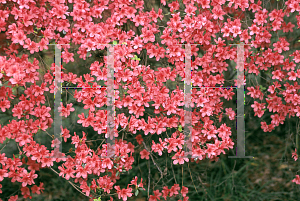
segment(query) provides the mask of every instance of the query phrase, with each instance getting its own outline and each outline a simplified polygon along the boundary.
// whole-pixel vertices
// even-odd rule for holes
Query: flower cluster
[[[165,18],[162,9],[143,12],[144,4],[143,0],[121,1],[94,1],[90,3],[80,0],[56,1],[48,2],[41,0],[37,2],[30,0],[0,2],[0,30],[6,32],[6,39],[12,42],[4,49],[7,56],[0,56],[0,108],[2,112],[11,111],[14,119],[6,125],[0,125],[0,144],[7,139],[14,140],[20,148],[19,157],[7,158],[4,153],[0,154],[0,182],[6,177],[21,184],[23,198],[31,198],[34,193],[40,194],[43,190],[43,182],[36,186],[34,181],[39,175],[35,173],[42,168],[51,168],[55,163],[62,162],[58,169],[58,175],[79,185],[82,192],[91,199],[95,197],[93,193],[100,189],[109,194],[113,189],[117,194],[119,199],[126,200],[133,195],[135,188],[143,188],[142,177],[141,183],[137,184],[137,177],[125,188],[115,185],[121,172],[130,170],[134,161],[133,155],[139,146],[145,146],[138,153],[142,159],[151,160],[154,153],[160,155],[164,153],[175,154],[172,158],[174,164],[183,164],[197,160],[180,157],[186,155],[183,150],[185,142],[182,129],[185,125],[184,94],[179,87],[172,91],[165,86],[168,80],[174,81],[180,76],[182,81],[186,81],[185,68],[185,51],[178,43],[200,44],[205,53],[200,59],[198,56],[199,47],[191,46],[191,54],[197,58],[191,62],[193,86],[212,86],[223,85],[225,80],[223,73],[228,67],[226,60],[238,61],[236,48],[228,46],[225,42],[239,40],[252,43],[245,48],[245,72],[257,74],[261,71],[269,72],[274,81],[265,92],[260,86],[248,87],[248,93],[255,101],[251,106],[254,110],[255,116],[263,117],[265,108],[274,113],[271,123],[261,122],[261,128],[266,132],[270,132],[285,121],[286,117],[300,116],[300,95],[297,80],[300,76],[300,70],[295,71],[296,64],[300,62],[300,51],[296,51],[287,57],[293,57],[292,62],[282,54],[289,51],[289,39],[282,37],[271,45],[271,37],[276,31],[292,32],[296,25],[284,22],[284,17],[297,12],[297,29],[300,25],[299,2],[292,0],[285,1],[286,9],[275,9],[270,12],[261,8],[261,1],[255,2],[229,0],[229,4],[219,0],[211,0],[183,1],[185,14],[177,12],[180,8],[178,1],[167,4],[165,0],[161,0],[162,4],[169,7],[171,12],[170,20],[161,32],[157,23]],[[107,149],[106,144],[94,151],[86,144],[88,134],[71,134],[67,128],[61,127],[61,136],[74,146],[74,156],[58,153],[57,148],[61,142],[53,139],[52,146],[54,150],[50,151],[43,145],[38,144],[32,137],[40,130],[47,131],[52,125],[51,108],[46,101],[44,91],[55,92],[55,63],[42,77],[40,73],[39,61],[35,58],[31,64],[26,53],[20,58],[14,55],[19,53],[21,47],[31,55],[47,48],[50,41],[59,44],[69,44],[62,47],[63,63],[74,62],[74,55],[70,50],[71,44],[79,45],[77,53],[81,59],[86,60],[87,53],[97,50],[104,50],[106,44],[118,41],[120,45],[114,47],[115,90],[119,86],[125,93],[115,92],[115,106],[119,109],[127,109],[130,118],[123,113],[117,115],[115,121],[115,137],[118,137],[118,127],[136,135],[137,145],[122,138],[115,141],[115,157],[105,158]],[[221,153],[225,154],[225,149],[232,149],[231,130],[226,124],[216,127],[213,120],[216,115],[221,123],[224,113],[233,121],[236,115],[232,108],[223,108],[222,98],[230,100],[234,94],[231,89],[213,88],[192,88],[190,105],[193,109],[191,117],[191,140],[194,154],[200,160],[207,158],[216,161]],[[107,67],[108,59],[105,55],[103,62],[95,61],[90,67],[90,73],[79,77],[72,73],[61,72],[61,80],[85,89],[75,90],[74,99],[84,104],[84,109],[89,111],[87,117],[83,113],[79,114],[77,123],[85,127],[91,127],[100,135],[107,135],[107,112],[99,109],[107,103],[107,90],[103,88],[99,89],[96,81],[102,80],[107,84]],[[157,190],[148,199],[152,201],[159,200],[161,196],[165,199],[181,194],[184,201],[188,200],[188,188],[176,184],[169,189],[166,185],[161,192]],[[146,49],[148,58],[154,58],[158,61],[164,59],[176,67],[158,67],[156,71],[145,65],[141,65],[136,56]],[[247,9],[253,11],[255,18],[251,26],[243,29],[241,18],[227,18],[226,13],[238,13]],[[59,108],[60,116],[68,117],[74,110],[72,102],[64,107],[62,103]],[[125,31],[119,28],[130,21],[141,29],[141,35],[136,35],[135,30]],[[148,135],[159,135],[159,142],[153,140],[149,150],[143,138]],[[145,118],[145,108],[152,108],[156,117]],[[169,137],[164,134],[171,128],[179,129]],[[97,18],[105,18],[105,22],[95,23]],[[161,44],[157,43],[153,44],[160,33]],[[24,87],[24,94],[19,95],[16,91]],[[256,48],[260,47],[262,51],[249,51],[252,47]],[[18,195],[12,195],[9,200],[18,200]],[[14,7],[4,7],[7,2],[13,3]],[[235,84],[240,86],[245,84],[235,79]],[[300,184],[298,175],[293,181]],[[106,10],[111,10],[111,15],[104,14]],[[89,182],[93,175],[99,178]],[[15,21],[8,20],[10,14]],[[18,104],[10,104],[17,99]],[[44,81],[39,87],[38,81]],[[268,25],[269,20],[273,26]],[[298,156],[294,154],[295,161]]]

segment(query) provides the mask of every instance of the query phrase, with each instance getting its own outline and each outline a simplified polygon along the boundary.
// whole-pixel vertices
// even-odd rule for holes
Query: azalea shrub
[[[132,177],[126,185],[121,186],[116,183],[131,170],[136,160],[146,160],[157,169],[160,177],[159,181],[164,179],[165,172],[156,161],[167,154],[171,155],[171,165],[182,165],[186,163],[199,163],[203,160],[218,161],[221,154],[226,154],[226,150],[233,149],[232,128],[225,122],[235,122],[235,108],[225,108],[223,102],[232,100],[235,95],[234,88],[219,88],[227,82],[225,75],[231,65],[230,61],[237,63],[237,47],[230,44],[245,43],[244,69],[248,79],[252,75],[257,76],[262,72],[273,81],[267,86],[253,85],[246,88],[246,95],[251,97],[254,115],[261,119],[267,111],[271,116],[271,122],[261,121],[261,129],[265,132],[271,132],[288,118],[300,116],[300,98],[298,80],[300,72],[296,65],[300,62],[300,51],[290,48],[293,38],[286,37],[286,33],[296,32],[300,25],[300,2],[295,0],[280,2],[283,8],[263,7],[261,1],[190,0],[174,1],[168,2],[161,0],[161,8],[144,11],[144,1],[140,0],[89,1],[77,0],[34,1],[30,0],[0,0],[0,30],[5,39],[1,44],[0,69],[0,108],[2,113],[12,114],[10,120],[0,124],[0,142],[3,146],[0,155],[0,180],[9,179],[13,183],[19,183],[21,195],[16,194],[9,196],[9,201],[17,200],[21,197],[31,199],[33,195],[43,193],[45,181],[36,183],[40,170],[47,168],[66,180],[89,200],[114,199],[126,200],[137,195],[142,191],[147,191],[149,201],[173,199],[188,201],[190,189],[181,184],[163,185],[157,189],[150,187],[150,178]],[[70,98],[62,101],[59,110],[64,121],[76,113],[76,125],[90,130],[80,132],[68,129],[66,124],[61,126],[61,141],[48,132],[53,128],[54,118],[53,105],[49,99],[53,101],[55,72],[55,63],[51,61],[51,66],[42,69],[38,54],[49,50],[49,44],[68,44],[61,46],[62,58],[62,81],[66,86],[79,88],[72,90],[72,103]],[[107,48],[104,44],[114,44],[114,80],[116,113],[114,122],[115,154],[111,157],[105,157],[108,146],[104,143],[96,143],[104,139],[107,132],[107,90],[102,86],[107,86]],[[191,130],[191,138],[194,158],[185,157],[184,112],[184,88],[173,84],[185,81],[185,46],[177,44],[198,44],[191,46],[192,92],[190,105],[192,109]],[[75,63],[75,56],[84,61],[97,52],[102,54],[102,59],[90,62],[89,72],[79,75],[63,67]],[[10,140],[17,145],[19,153],[9,157],[2,150]],[[42,133],[47,133],[51,146],[47,146],[34,140]],[[59,158],[55,153],[56,144],[71,150],[62,152]],[[147,59],[153,59],[161,64],[157,66],[147,65]],[[238,85],[235,77],[231,82],[232,87]],[[298,174],[293,182],[300,184],[300,179]],[[296,161],[298,157],[296,150],[292,156]],[[211,85],[211,88],[198,88]],[[235,75],[237,70],[231,69]],[[172,87],[166,83],[173,83]]]

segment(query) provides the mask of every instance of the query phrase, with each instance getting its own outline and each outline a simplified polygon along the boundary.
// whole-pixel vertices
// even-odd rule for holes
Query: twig
[[[20,187],[18,190],[11,194],[7,197],[5,198],[9,198],[21,189]]]
[[[151,172],[150,165],[150,160],[148,160],[148,167],[149,165],[148,169],[149,167],[148,178],[148,200],[149,198],[150,184],[150,176]]]
[[[20,153],[22,153],[22,152],[17,142],[16,143]]]
[[[234,183],[233,174],[232,175],[232,183],[233,185],[231,190],[233,191],[234,186],[235,187]],[[236,161],[235,159],[233,170],[234,171],[236,165]]]
[[[9,143],[10,139],[6,142],[6,144],[1,148],[0,152],[5,148],[8,143]]]
[[[199,175],[198,177],[199,181],[200,181],[202,186],[204,190],[206,195],[207,195],[207,191],[204,185],[204,184],[201,179]]]
[[[142,142],[145,148],[150,154],[151,159],[156,167],[160,173],[160,175],[161,175],[159,179],[156,183],[155,186],[156,186],[159,181],[163,178],[163,176],[167,174],[167,173],[162,172],[161,168],[158,166],[153,157],[151,152],[147,147],[144,141]],[[165,185],[165,183],[163,180],[163,184]],[[150,168],[150,165],[149,163],[149,167]],[[148,178],[149,180],[151,179],[149,178]],[[148,162],[150,163],[150,161]],[[149,169],[149,171],[151,170]],[[150,172],[149,173],[150,176]],[[150,183],[149,184],[150,186]]]
[[[160,168],[156,163],[154,160],[151,152],[147,147],[144,141],[142,142],[145,148],[150,154],[150,156],[154,164],[157,168],[159,171],[161,175],[161,179],[162,178],[164,174],[163,173]]]
[[[140,157],[138,157],[138,165],[141,175],[142,178],[142,173],[141,169],[139,165],[139,161]]]
[[[183,174],[183,165],[182,168],[182,188],[183,186],[183,179],[184,181],[183,177],[184,179]],[[183,197],[181,193],[181,198],[183,201]]]
[[[88,142],[98,141],[102,140],[103,142],[103,139],[99,139],[95,140],[88,140],[84,142]]]
[[[83,195],[92,199],[92,197],[85,195],[82,191],[77,188],[80,188],[73,183],[73,182],[67,180],[73,187]],[[52,171],[59,175],[60,174],[51,167],[49,167]]]
[[[103,139],[101,143],[97,148],[96,150],[98,150],[98,149],[103,143],[106,139]]]
[[[171,166],[173,174],[174,179],[176,184],[177,184],[177,181],[176,180],[174,171],[173,167],[173,163],[171,161]]]
[[[195,186],[191,173],[189,166],[189,162],[188,164],[188,167],[189,171],[192,181],[193,184],[196,192],[198,193],[198,192]]]
[[[53,139],[54,139],[53,135],[52,137],[45,129],[45,132]]]

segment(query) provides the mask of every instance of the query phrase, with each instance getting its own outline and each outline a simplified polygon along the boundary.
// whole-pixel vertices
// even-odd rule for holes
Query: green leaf
[[[93,199],[93,201],[101,201],[101,197],[101,196],[97,198],[99,199]]]
[[[13,87],[12,91],[14,95],[16,93],[17,87]]]
[[[179,125],[178,129],[181,133],[182,131],[182,125]]]
[[[267,89],[265,88],[267,87],[262,87],[264,86],[260,85],[260,89],[263,90]]]
[[[137,57],[137,55],[133,55],[135,56],[130,59],[135,60],[139,60],[140,62],[140,58]]]
[[[139,190],[137,189],[135,192],[135,196],[137,196],[139,194]]]

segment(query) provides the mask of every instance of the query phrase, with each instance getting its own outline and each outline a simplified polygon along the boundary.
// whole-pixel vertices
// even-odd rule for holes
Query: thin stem
[[[148,178],[148,200],[149,198],[150,184],[150,179],[151,175],[150,177],[151,172],[150,167],[150,160],[148,160],[148,167],[149,165],[148,169],[149,167]]]
[[[77,188],[80,188],[73,183],[73,182],[67,180],[75,189],[83,195],[92,199],[92,197],[85,195],[82,191]],[[54,168],[49,167],[52,171],[59,175],[59,173],[53,169]]]
[[[188,162],[188,167],[191,178],[193,184],[196,192],[198,193],[197,189],[194,183],[193,179],[189,165],[189,164]]]
[[[4,149],[10,140],[10,138],[2,148],[1,148],[0,152]]]

